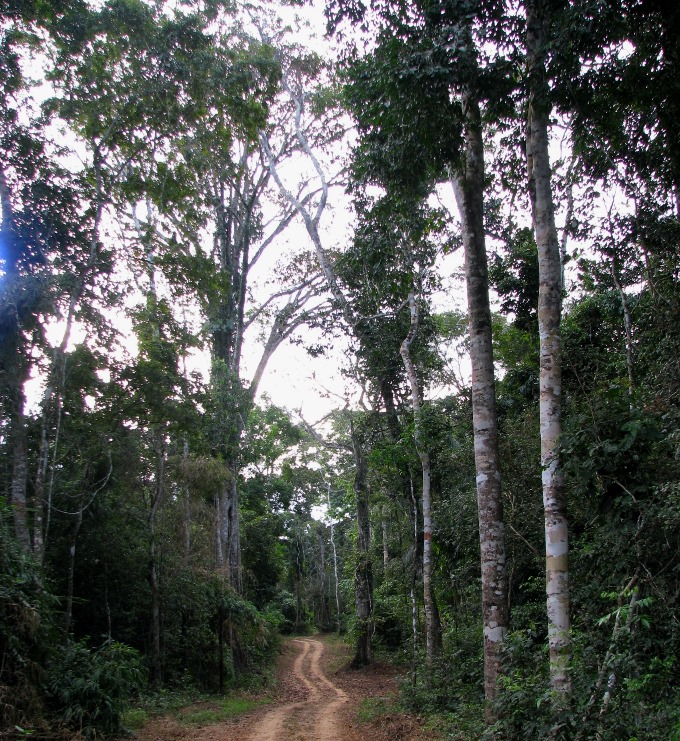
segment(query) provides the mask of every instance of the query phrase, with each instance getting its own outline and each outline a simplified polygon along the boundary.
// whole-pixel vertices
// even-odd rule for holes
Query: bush
[[[143,685],[145,675],[140,654],[134,649],[124,644],[109,640],[96,650],[90,650],[84,640],[76,642],[70,641],[53,654],[47,670],[46,692],[57,714],[70,727],[90,738],[115,734],[120,731],[121,717],[125,702]]]
[[[291,593],[282,589],[277,595],[271,606],[277,610],[281,614],[283,618],[280,622],[278,628],[282,634],[289,635],[295,633],[297,616],[297,605],[295,596]]]
[[[25,554],[11,533],[11,512],[4,500],[0,495],[0,736],[5,732],[12,733],[15,726],[31,726],[42,718],[43,702],[40,691],[42,676],[42,664],[50,636],[51,618],[51,608],[56,602],[42,584],[42,576],[38,567],[31,557]]]

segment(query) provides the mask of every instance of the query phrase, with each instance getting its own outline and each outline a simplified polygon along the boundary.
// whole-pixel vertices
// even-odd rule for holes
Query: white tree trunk
[[[409,333],[402,343],[400,351],[410,387],[414,419],[414,435],[417,452],[420,460],[422,473],[423,546],[423,595],[425,615],[426,650],[428,664],[431,669],[439,644],[438,627],[433,604],[432,579],[433,568],[431,498],[431,466],[430,457],[425,441],[422,418],[422,407],[416,370],[410,354],[410,348],[415,338],[418,328],[418,312],[415,296],[411,293],[408,298],[411,320]]]
[[[501,651],[508,629],[508,596],[496,404],[487,262],[483,214],[484,184],[484,159],[481,118],[478,104],[469,94],[462,97],[465,116],[465,166],[452,182],[462,223],[469,321],[470,353],[472,372],[473,427],[481,561],[484,644],[484,682],[488,721],[493,720],[492,706],[501,669]]]
[[[558,696],[565,696],[570,692],[571,684],[568,671],[571,651],[570,640],[570,607],[568,583],[568,535],[564,496],[563,476],[559,459],[561,427],[561,344],[560,328],[562,296],[560,252],[553,208],[548,131],[550,110],[549,91],[545,68],[545,24],[547,20],[542,14],[544,4],[531,0],[527,4],[527,56],[529,93],[526,149],[529,190],[532,205],[535,240],[538,250],[540,284],[538,314],[540,345],[540,410],[541,454],[546,551],[546,585],[551,684]]]
[[[330,540],[333,552],[333,558],[335,585],[336,619],[338,634],[341,630],[341,617],[339,591],[339,575],[337,551],[335,541],[334,531],[335,527],[331,511],[330,491],[331,489],[329,482],[327,490],[327,499],[330,524]]]

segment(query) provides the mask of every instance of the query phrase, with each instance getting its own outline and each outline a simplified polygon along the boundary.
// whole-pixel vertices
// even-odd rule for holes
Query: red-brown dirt
[[[349,668],[349,652],[344,644],[320,637],[288,638],[279,659],[274,702],[253,711],[217,724],[190,728],[171,717],[162,717],[151,720],[137,734],[138,741],[366,741],[420,741],[442,739],[439,734],[425,729],[419,719],[396,711],[392,705],[397,693],[395,671],[390,667],[378,663],[357,671]],[[382,710],[363,722],[358,715],[363,701],[372,699],[381,703]]]

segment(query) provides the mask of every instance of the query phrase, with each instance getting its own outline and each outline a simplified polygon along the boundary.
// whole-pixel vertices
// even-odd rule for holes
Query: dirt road
[[[305,741],[330,741],[343,738],[342,723],[339,711],[349,698],[345,692],[328,679],[322,668],[320,660],[325,648],[322,642],[313,638],[300,638],[290,642],[300,650],[293,666],[292,680],[304,688],[305,699],[280,706],[269,711],[255,727],[251,735],[252,741],[281,741],[285,739],[305,739]]]
[[[190,728],[182,720],[183,713],[153,719],[137,732],[138,741],[364,741],[369,738],[373,741],[410,741],[442,738],[437,734],[426,731],[417,719],[396,710],[393,703],[397,690],[394,669],[377,663],[358,671],[348,669],[350,653],[346,644],[326,638],[305,637],[287,639],[278,664],[276,696],[274,702],[261,708],[221,722]],[[382,705],[382,712],[360,721],[359,711],[366,701]],[[185,709],[190,712],[198,708],[193,706]]]

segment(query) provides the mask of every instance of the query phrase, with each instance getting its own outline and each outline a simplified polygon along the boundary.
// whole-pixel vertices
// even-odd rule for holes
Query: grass
[[[360,723],[370,723],[379,717],[395,711],[395,702],[394,698],[376,697],[363,699],[357,713],[357,718]]]
[[[144,726],[150,717],[148,711],[140,707],[130,707],[125,710],[122,716],[122,726],[129,730],[136,730]]]
[[[184,709],[178,714],[178,718],[183,725],[200,726],[214,724],[248,712],[268,702],[267,698],[254,699],[236,696],[209,702],[202,707],[195,705]]]
[[[346,666],[349,662],[351,658],[351,651],[345,636],[338,636],[337,633],[328,633],[316,637],[321,638],[329,650],[330,654],[327,665],[328,669],[331,674]]]
[[[248,712],[271,701],[268,695],[248,696],[241,692],[235,693],[227,697],[219,697],[203,694],[195,690],[163,690],[143,697],[136,705],[128,707],[123,714],[122,721],[123,727],[133,731],[141,728],[153,719],[162,716],[171,716],[183,725],[198,727],[217,723]]]

